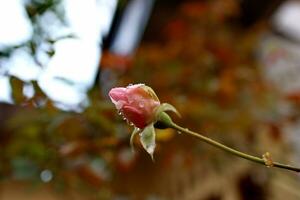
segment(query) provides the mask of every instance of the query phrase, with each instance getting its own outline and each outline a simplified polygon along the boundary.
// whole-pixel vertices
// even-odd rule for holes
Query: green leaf
[[[136,135],[137,134],[141,132],[142,130],[138,128],[135,127],[131,135],[130,140],[130,144],[132,151],[133,153],[134,151],[134,138]]]
[[[155,131],[153,123],[152,123],[143,129],[143,130],[140,135],[140,140],[143,147],[150,155],[153,161],[153,155],[155,148],[156,145],[155,140]]]
[[[156,116],[160,116],[158,115],[162,112],[169,111],[173,112],[180,117],[181,117],[180,113],[178,112],[176,108],[172,105],[167,103],[165,103],[161,104],[157,109],[156,112]]]

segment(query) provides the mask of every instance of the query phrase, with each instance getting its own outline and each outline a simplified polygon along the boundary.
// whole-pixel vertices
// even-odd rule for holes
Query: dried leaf
[[[274,166],[271,156],[269,152],[266,152],[266,153],[262,155],[262,157],[264,161],[266,166],[269,167],[273,167]]]

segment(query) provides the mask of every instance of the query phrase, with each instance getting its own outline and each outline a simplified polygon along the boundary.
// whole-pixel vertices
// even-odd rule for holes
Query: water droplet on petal
[[[115,104],[115,105],[117,109],[121,109],[124,105],[124,101],[117,101]]]
[[[140,108],[144,108],[145,107],[144,103],[140,102],[139,105]]]
[[[128,103],[130,104],[134,102],[134,99],[130,96],[128,96]]]

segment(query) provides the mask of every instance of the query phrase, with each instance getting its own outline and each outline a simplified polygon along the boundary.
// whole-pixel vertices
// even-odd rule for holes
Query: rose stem
[[[247,160],[261,164],[269,167],[263,159],[258,157],[247,154],[234,149],[224,145],[216,141],[202,135],[198,133],[191,131],[176,124],[172,122],[169,126],[169,127],[174,129],[180,132],[185,133],[189,135],[193,136],[203,141],[220,149],[227,152],[239,157],[243,158]],[[272,162],[272,167],[275,167],[293,171],[298,172],[300,172],[300,168],[295,167],[288,165],[283,164],[276,162]]]

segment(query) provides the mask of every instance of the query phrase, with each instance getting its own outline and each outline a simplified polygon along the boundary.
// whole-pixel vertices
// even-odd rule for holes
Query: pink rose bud
[[[126,87],[122,87],[112,88],[109,93],[111,100],[122,115],[126,118],[128,122],[133,124],[136,127],[142,129],[151,123],[155,121],[156,109],[160,106],[160,102],[158,98],[154,92],[151,88],[143,84],[137,84],[133,85],[130,85]]]

